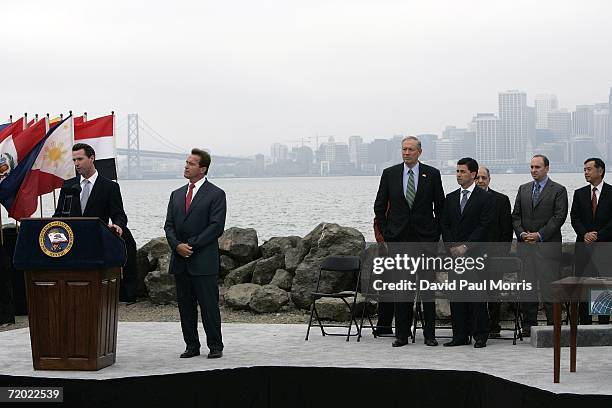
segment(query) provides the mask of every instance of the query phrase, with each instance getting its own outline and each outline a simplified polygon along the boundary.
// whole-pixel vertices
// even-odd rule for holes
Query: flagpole
[[[116,148],[116,139],[115,120],[115,116],[114,111],[111,111],[112,118],[113,134],[113,155],[115,168],[115,172],[117,179],[116,181],[118,182],[118,176]]]

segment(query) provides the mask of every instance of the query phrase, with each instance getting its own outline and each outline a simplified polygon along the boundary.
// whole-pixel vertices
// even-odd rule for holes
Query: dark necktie
[[[190,183],[188,192],[186,197],[185,212],[186,213],[187,213],[190,207],[192,201],[193,195],[193,190],[195,186],[195,184],[194,183]]]
[[[536,181],[534,188],[532,196],[533,205],[535,206],[537,203],[539,199],[541,187],[539,183],[537,182]]]
[[[597,187],[593,187],[592,192],[592,197],[591,201],[592,211],[593,218],[595,218],[595,215],[598,203],[596,194],[597,190]]]

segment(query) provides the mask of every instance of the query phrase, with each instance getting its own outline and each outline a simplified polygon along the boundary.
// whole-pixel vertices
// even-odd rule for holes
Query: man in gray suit
[[[548,177],[549,167],[549,161],[547,157],[542,155],[535,155],[531,161],[531,173],[533,181],[520,186],[512,213],[513,227],[519,243],[519,253],[522,257],[524,277],[529,282],[538,282],[540,296],[543,300],[548,326],[553,324],[550,282],[560,279],[561,243],[562,239],[561,228],[566,219],[568,211],[568,201],[567,192],[565,187],[553,181]],[[523,327],[523,336],[530,336],[532,326],[537,324],[538,302],[526,302],[522,304],[524,316]],[[541,245],[537,243],[554,243]]]
[[[200,345],[197,328],[197,305],[199,304],[209,350],[208,358],[221,358],[223,347],[219,306],[218,276],[219,272],[219,255],[218,238],[223,234],[226,215],[226,199],[224,191],[207,180],[206,175],[211,162],[211,156],[201,149],[193,149],[187,159],[183,176],[189,180],[189,184],[171,192],[164,229],[169,244],[172,250],[169,273],[175,275],[177,294],[177,299],[186,349],[180,358],[190,358],[200,354]]]

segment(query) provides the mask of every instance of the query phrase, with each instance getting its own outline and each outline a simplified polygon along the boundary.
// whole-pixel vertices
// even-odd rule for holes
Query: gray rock
[[[231,271],[227,275],[224,280],[225,286],[230,287],[237,284],[246,283],[251,282],[254,269],[259,260],[255,260]]]
[[[166,304],[176,302],[176,286],[174,277],[168,273],[169,260],[170,260],[169,256],[164,256],[158,259],[158,265],[157,269],[148,273],[145,279],[145,282],[151,302],[155,304]]]
[[[222,280],[226,277],[228,273],[237,267],[237,265],[235,261],[230,257],[226,255],[220,255],[220,279]]]
[[[142,247],[137,250],[136,266],[138,283],[137,288],[137,297],[144,297],[148,296],[147,286],[145,283],[145,278],[149,272],[156,270],[158,266],[158,259],[162,257],[169,257],[171,253],[170,248],[165,237],[159,237],[151,240]]]
[[[289,294],[276,286],[270,285],[264,285],[266,286],[261,286],[253,292],[249,305],[252,310],[259,313],[272,313],[276,312],[289,302]]]
[[[318,273],[321,263],[324,258],[331,255],[351,255],[358,256],[365,247],[365,240],[362,234],[356,229],[335,224],[321,223],[299,243],[298,247],[308,248],[307,254],[296,268],[291,291],[291,299],[298,308],[309,309],[311,302],[311,292],[315,290]],[[319,288],[322,293],[331,293],[354,288],[356,277],[343,272],[323,271]]]
[[[241,265],[245,264],[259,257],[260,253],[258,245],[258,239],[256,230],[252,228],[243,228],[233,227],[226,230],[218,240],[221,253],[229,256],[235,260]]]
[[[241,283],[243,284],[238,284],[231,287],[225,292],[224,297],[225,304],[230,307],[237,310],[248,310],[252,297],[253,293],[260,289],[260,286],[255,284],[249,283]]]
[[[282,254],[278,254],[266,259],[259,259],[253,271],[252,282],[253,283],[262,285],[269,284],[278,269],[282,269],[284,266],[284,258]]]
[[[323,320],[342,322],[348,322],[350,319],[350,312],[346,305],[341,299],[329,298],[324,298],[316,301],[318,315]],[[356,307],[356,318],[359,323],[363,309],[366,306],[365,297],[358,293]],[[375,306],[368,301],[366,313],[373,313]],[[352,305],[353,297],[346,299]]]
[[[268,258],[277,254],[285,254],[288,249],[296,247],[301,238],[297,236],[290,236],[286,237],[273,237],[267,241],[260,247],[262,258]]]
[[[286,291],[290,291],[291,289],[293,279],[293,275],[289,272],[283,269],[278,269],[275,274],[270,283],[270,284],[278,287]]]

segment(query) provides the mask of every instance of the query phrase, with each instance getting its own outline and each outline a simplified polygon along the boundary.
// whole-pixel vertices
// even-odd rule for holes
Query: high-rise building
[[[288,155],[289,151],[288,146],[278,143],[274,143],[271,147],[271,159],[272,163],[276,163],[280,161],[284,161],[288,159]]]
[[[349,150],[350,162],[354,164],[358,169],[360,166],[360,155],[361,147],[363,143],[363,140],[361,136],[350,136],[348,146],[349,144]]]
[[[553,137],[552,141],[559,143],[567,143],[570,141],[571,129],[571,114],[565,109],[553,111],[548,113],[548,127],[551,132]]]
[[[594,106],[593,111],[593,139],[594,143],[599,144],[605,144],[608,139],[608,132],[609,110],[609,103],[599,103]]]
[[[437,135],[433,134],[420,134],[416,136],[421,143],[422,153],[420,157],[420,160],[424,161],[436,159],[436,152],[435,143],[437,139]]]
[[[557,96],[552,94],[537,94],[535,100],[535,125],[536,129],[548,129],[548,113],[555,110],[558,110],[558,103]]]
[[[572,133],[574,137],[583,139],[587,138],[591,138],[594,136],[593,131],[593,113],[594,105],[577,105],[575,110],[572,114]]]
[[[470,127],[476,134],[476,156],[478,161],[489,164],[495,164],[504,163],[506,155],[503,154],[502,147],[503,146],[500,120],[495,114],[489,113],[478,113],[473,119]]]
[[[510,91],[500,92],[498,96],[499,114],[501,138],[498,138],[496,156],[498,161],[509,163],[525,162],[526,147],[529,136],[529,115],[526,100],[526,93],[515,90],[508,90]]]

